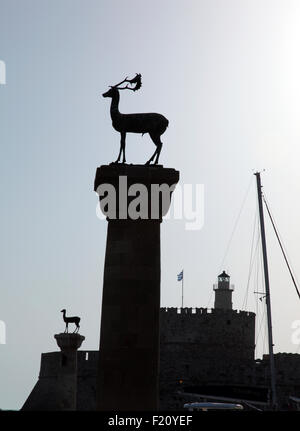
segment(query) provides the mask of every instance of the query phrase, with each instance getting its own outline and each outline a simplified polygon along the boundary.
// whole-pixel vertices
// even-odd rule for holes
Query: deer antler
[[[132,80],[128,80],[129,83],[133,84],[135,83],[136,85],[134,89],[132,90],[135,91],[141,88],[142,85],[141,80],[141,74],[136,74],[136,75]]]
[[[124,80],[117,84],[111,87],[111,88],[115,88],[124,83],[124,82],[128,82],[128,81],[127,77],[128,78],[127,76]]]
[[[133,79],[129,80],[127,78],[129,77],[127,77],[122,81],[118,84],[112,87],[119,89],[119,90],[128,89],[134,91],[135,91],[141,88],[142,85],[141,80],[141,74],[136,74],[136,75]],[[137,84],[133,88],[128,86],[128,85],[124,87],[119,87],[119,85],[124,84],[122,83],[127,82],[131,84]]]

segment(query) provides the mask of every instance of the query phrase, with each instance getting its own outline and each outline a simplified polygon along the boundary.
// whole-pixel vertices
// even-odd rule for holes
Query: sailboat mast
[[[271,313],[271,306],[270,295],[269,278],[268,265],[266,243],[263,208],[262,199],[262,188],[261,183],[260,172],[256,172],[254,175],[256,176],[259,209],[260,225],[262,246],[263,258],[264,272],[265,284],[266,300],[267,312],[268,334],[269,356],[270,363],[271,385],[271,403],[273,408],[275,408],[277,404],[276,386],[275,369],[273,346],[272,324]]]

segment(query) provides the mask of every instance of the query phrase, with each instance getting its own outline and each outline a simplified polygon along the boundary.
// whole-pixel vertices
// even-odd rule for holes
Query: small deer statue
[[[78,332],[80,327],[79,322],[80,322],[80,318],[76,316],[72,317],[66,317],[66,309],[61,310],[61,311],[63,314],[63,319],[66,324],[65,333],[68,333],[68,324],[71,323],[75,323],[76,327],[73,333],[77,333]]]
[[[158,163],[159,158],[162,146],[162,143],[160,137],[165,131],[168,126],[168,120],[163,115],[156,113],[142,113],[124,114],[120,113],[118,108],[120,99],[119,90],[129,89],[128,90],[136,91],[141,88],[141,74],[136,74],[136,77],[130,80],[126,78],[118,84],[110,87],[110,90],[103,94],[103,97],[112,99],[110,110],[113,128],[121,133],[120,151],[117,159],[115,163],[119,163],[122,154],[123,154],[122,163],[126,163],[125,152],[125,143],[126,133],[139,133],[143,134],[148,133],[156,146],[155,152],[147,162],[146,165],[149,165],[155,157],[154,165]],[[134,88],[127,85],[124,88],[119,86],[126,82],[131,85],[135,84]]]

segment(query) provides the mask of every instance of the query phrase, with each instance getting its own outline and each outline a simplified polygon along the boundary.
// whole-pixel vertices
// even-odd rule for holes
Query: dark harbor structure
[[[223,401],[239,400],[243,402],[245,408],[255,407],[263,410],[267,409],[270,393],[270,371],[268,354],[261,359],[255,359],[255,314],[247,311],[239,311],[232,309],[231,300],[233,289],[228,274],[221,273],[214,288],[215,296],[215,305],[214,309],[198,308],[160,308],[160,364],[159,383],[160,397],[159,410],[183,410],[184,403],[204,400]],[[68,366],[62,351],[42,354],[39,380],[24,405],[23,410],[62,410],[71,409],[91,411],[96,409],[97,372],[99,360],[99,351],[78,350],[77,355],[77,376],[76,387],[73,379],[65,380],[60,377]],[[288,410],[295,405],[292,397],[300,398],[300,354],[278,353],[274,355],[276,370],[278,405],[279,409]],[[64,387],[66,381],[76,392],[76,408],[73,399],[71,403],[58,405],[53,399],[59,393],[66,393],[58,390],[60,386]],[[218,302],[220,292],[224,301]],[[79,334],[61,334],[65,336],[76,336]]]
[[[25,403],[22,410],[154,411],[161,410],[183,410],[185,403],[200,401],[223,401],[244,403],[245,408],[266,409],[289,409],[292,402],[300,401],[300,355],[282,353],[274,355],[271,319],[271,309],[266,246],[264,227],[260,173],[256,173],[264,267],[268,330],[269,353],[260,360],[255,360],[255,313],[233,309],[232,297],[234,289],[230,282],[230,276],[223,270],[214,288],[215,297],[214,308],[160,308],[160,278],[161,274],[160,231],[161,224],[170,207],[172,194],[179,180],[179,171],[158,164],[162,146],[161,137],[170,123],[163,115],[155,113],[124,114],[119,111],[120,90],[138,91],[141,87],[141,75],[137,74],[133,79],[126,78],[104,93],[102,97],[111,99],[110,113],[113,128],[120,133],[120,148],[116,163],[100,166],[96,172],[94,189],[99,195],[100,207],[107,220],[107,237],[104,270],[100,338],[99,351],[78,351],[84,338],[78,333],[80,317],[66,317],[66,309],[61,310],[66,324],[65,333],[55,335],[60,351],[42,354],[39,379]],[[127,133],[148,134],[157,148],[145,165],[126,164],[125,148]],[[68,334],[68,323],[76,323],[75,333]]]
[[[54,336],[61,351],[47,353],[43,353],[41,357],[41,364],[39,378],[37,382],[22,408],[22,410],[27,410],[40,411],[44,410],[57,411],[72,411],[77,410],[80,404],[78,401],[78,395],[81,391],[78,381],[78,377],[81,372],[80,356],[82,354],[77,352],[85,338],[85,337],[77,333],[61,333]]]

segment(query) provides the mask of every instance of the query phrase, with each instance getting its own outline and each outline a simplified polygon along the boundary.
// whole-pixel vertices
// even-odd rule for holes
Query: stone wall
[[[300,354],[284,353],[278,353],[274,355],[276,382],[277,396],[279,405],[281,408],[288,409],[292,404],[289,397],[292,396],[300,398]],[[265,385],[270,386],[270,376],[269,355],[264,355],[262,360],[256,360],[255,371],[255,380],[257,385]]]
[[[209,385],[213,386],[222,385],[228,388],[232,385],[251,388],[264,388],[270,386],[269,359],[267,354],[260,360],[254,360],[254,348],[255,314],[241,311],[211,309],[183,309],[169,308],[160,310],[160,410],[182,410],[184,402],[197,401],[180,393],[186,386]],[[57,388],[57,379],[62,365],[62,352],[42,353],[39,379],[24,405],[22,409],[43,410],[56,409],[51,400],[55,400]],[[98,357],[98,351],[87,351],[79,350],[77,354],[77,410],[94,410],[96,406],[96,381]],[[290,404],[289,397],[293,396],[300,397],[300,354],[278,353],[275,357],[275,361],[279,406],[283,409],[288,409]]]
[[[96,410],[96,379],[97,375],[98,355],[98,351],[78,351],[78,365],[77,394],[77,410]]]
[[[204,384],[253,384],[255,337],[255,313],[232,310],[193,308],[178,309],[174,308],[161,309],[160,316],[160,370],[161,408],[165,409],[174,408],[179,408],[183,400],[175,394],[184,386]]]

